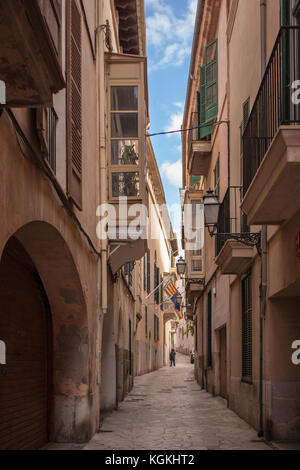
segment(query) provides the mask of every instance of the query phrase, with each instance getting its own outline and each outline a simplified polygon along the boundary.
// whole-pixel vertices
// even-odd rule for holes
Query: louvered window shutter
[[[147,289],[147,266],[146,257],[147,255],[145,254],[143,262],[143,266],[144,270],[143,268],[144,274],[143,272],[144,276],[143,276],[144,278],[144,291],[148,290]]]
[[[200,140],[206,137],[211,134],[212,130],[212,128],[211,124],[207,126],[204,126],[207,120],[206,117],[206,81],[205,83],[206,77],[206,66],[204,65],[200,67],[200,95],[198,98],[198,106],[199,112],[198,110],[199,119],[200,135],[199,133]]]
[[[68,20],[67,27],[68,36],[67,53],[67,126],[68,148],[68,194],[70,198],[79,209],[82,210],[82,96],[81,85],[82,67],[81,63],[82,35],[81,14],[76,0],[68,0],[67,4],[68,12],[67,16]]]
[[[251,279],[251,275],[248,275],[242,282],[242,377],[244,381],[252,383],[252,298]]]
[[[47,156],[49,151],[48,140],[48,121],[47,108],[37,108],[36,111],[36,126],[40,144],[42,152],[44,156]]]
[[[150,267],[151,269],[150,260],[150,251],[148,248],[147,253],[147,292],[149,295],[151,288],[151,282]]]
[[[206,121],[209,121],[217,116],[218,112],[218,44],[217,40],[210,44],[206,47],[205,60],[205,88],[206,110]]]

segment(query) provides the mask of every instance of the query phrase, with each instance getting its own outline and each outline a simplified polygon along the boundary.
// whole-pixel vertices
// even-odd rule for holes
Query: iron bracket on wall
[[[104,30],[105,36],[105,44],[110,53],[111,51],[112,53],[113,49],[111,37],[111,34],[110,25],[108,20],[106,20],[106,23],[98,26],[95,30],[95,56],[97,56],[97,35],[100,30]]]
[[[215,236],[224,243],[224,245],[227,240],[235,240],[240,242],[248,246],[252,247],[256,247],[259,254],[261,254],[261,232],[257,232],[253,233],[243,232],[245,233],[218,233],[212,234]]]
[[[195,284],[199,284],[203,286],[205,286],[205,278],[198,278],[200,279],[192,278],[185,278],[186,283]]]

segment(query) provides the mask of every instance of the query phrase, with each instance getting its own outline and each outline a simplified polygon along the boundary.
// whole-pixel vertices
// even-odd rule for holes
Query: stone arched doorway
[[[44,222],[31,222],[20,229],[9,239],[2,252],[0,268],[4,267],[4,280],[6,276],[5,269],[7,247],[18,246],[20,254],[23,250],[23,258],[28,260],[40,289],[44,292],[43,305],[35,305],[35,314],[32,320],[33,326],[31,334],[32,344],[37,344],[35,327],[40,320],[39,332],[44,331],[41,335],[39,365],[43,377],[46,371],[47,409],[47,439],[56,442],[83,442],[91,437],[92,422],[91,411],[91,382],[89,362],[89,335],[86,305],[78,272],[69,248],[56,228]],[[0,317],[8,324],[8,328],[22,333],[22,327],[27,324],[23,318],[27,311],[20,302],[16,308],[19,312],[12,315],[2,309],[0,296]],[[18,292],[24,290],[27,281],[21,275],[14,288]],[[6,371],[7,375],[12,373],[9,352],[10,344],[6,344],[7,352]],[[27,303],[34,302],[33,280],[27,291]],[[16,374],[19,378],[21,388],[24,366],[19,359]],[[11,267],[13,277],[18,271],[16,265]],[[34,448],[40,444],[28,443],[27,448]],[[36,386],[45,388],[45,381]],[[22,350],[22,345],[18,343],[18,349]],[[42,425],[45,430],[45,420]],[[34,379],[32,385],[34,390]],[[45,413],[45,408],[41,413]]]

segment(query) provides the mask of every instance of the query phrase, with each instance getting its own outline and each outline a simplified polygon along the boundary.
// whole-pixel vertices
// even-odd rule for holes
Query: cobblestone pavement
[[[101,430],[83,449],[90,450],[209,450],[228,449],[255,450],[270,450],[270,447],[258,439],[256,431],[234,413],[226,407],[225,401],[218,397],[213,397],[199,387],[193,376],[193,368],[187,357],[177,354],[177,363],[175,368],[165,367],[157,371],[135,379],[135,386],[124,402],[120,404],[119,409],[115,411],[104,420]]]

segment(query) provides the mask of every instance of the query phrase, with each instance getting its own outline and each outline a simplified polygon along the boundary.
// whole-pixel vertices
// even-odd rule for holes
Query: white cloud
[[[155,52],[156,58],[155,62],[150,63],[150,70],[155,70],[171,66],[181,66],[186,57],[190,54],[194,25],[195,15],[197,7],[197,0],[188,0],[188,5],[185,13],[181,16],[176,16],[176,13],[167,2],[167,0],[146,0],[147,18],[146,17],[147,27],[147,40],[149,45],[155,47]]]
[[[160,171],[161,173],[167,180],[171,185],[176,187],[179,188],[182,186],[182,163],[181,159],[177,161],[172,163],[173,162],[165,161],[161,166]]]
[[[182,125],[183,120],[183,116],[184,104],[181,102],[175,102],[173,103],[172,103],[174,107],[180,110],[175,112],[170,115],[170,119],[168,124],[164,129],[165,132],[168,132],[180,130]],[[169,137],[174,136],[180,137],[180,133],[176,134],[169,134]]]
[[[183,118],[183,113],[181,112],[173,114],[170,117],[170,121],[168,125],[164,128],[165,132],[169,132],[179,130],[181,129]],[[170,135],[172,135],[171,133]]]

